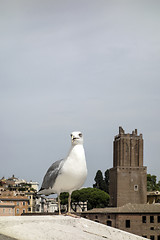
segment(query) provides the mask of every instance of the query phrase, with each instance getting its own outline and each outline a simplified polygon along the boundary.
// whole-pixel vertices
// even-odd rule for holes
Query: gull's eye
[[[81,134],[80,132],[79,137],[82,137],[82,133]]]

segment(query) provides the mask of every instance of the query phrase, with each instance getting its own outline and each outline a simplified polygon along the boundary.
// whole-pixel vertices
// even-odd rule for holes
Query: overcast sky
[[[118,134],[119,126],[123,127],[126,133],[130,133],[137,127],[138,134],[142,133],[144,140],[144,165],[148,167],[148,173],[155,174],[160,178],[160,0],[29,0],[25,1],[11,0],[0,0],[0,147],[0,177],[9,177],[13,174],[20,178],[41,182],[46,171],[53,162],[67,155],[71,144],[70,135],[72,131],[78,130],[83,132],[88,169],[88,176],[85,186],[92,186],[96,172],[99,168],[103,171],[113,166],[113,137]]]

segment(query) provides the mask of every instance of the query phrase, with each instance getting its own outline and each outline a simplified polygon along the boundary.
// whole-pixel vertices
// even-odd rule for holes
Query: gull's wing
[[[59,160],[53,163],[47,171],[44,177],[40,191],[44,189],[47,189],[52,188],[59,173],[63,165],[64,161],[64,159],[60,159],[62,160]]]

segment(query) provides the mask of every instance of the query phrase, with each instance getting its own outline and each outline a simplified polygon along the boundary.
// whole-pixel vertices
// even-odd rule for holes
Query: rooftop
[[[160,213],[160,204],[133,204],[129,203],[125,205],[120,207],[108,208],[96,208],[82,213]]]
[[[27,196],[19,196],[21,195],[15,196],[1,196],[0,194],[0,200],[5,201],[15,201],[19,200],[20,202],[20,200],[24,201],[28,201],[29,200]]]
[[[0,201],[0,207],[15,207],[15,204],[13,203],[7,202],[7,203]]]

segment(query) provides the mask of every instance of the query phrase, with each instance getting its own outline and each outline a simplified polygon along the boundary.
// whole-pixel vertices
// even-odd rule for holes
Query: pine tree
[[[103,180],[103,175],[101,171],[102,170],[98,170],[94,179],[95,180],[95,184],[92,185],[94,186],[92,187],[97,188],[106,192],[106,184],[104,178]]]

